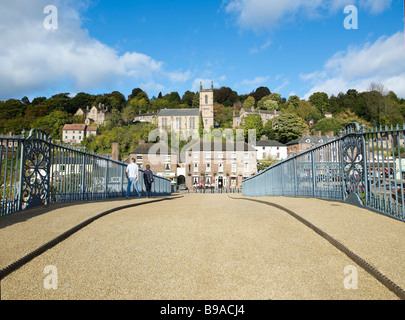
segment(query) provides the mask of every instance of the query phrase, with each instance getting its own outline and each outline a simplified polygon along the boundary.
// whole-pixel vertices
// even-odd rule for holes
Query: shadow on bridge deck
[[[246,198],[239,195],[215,194],[187,194],[172,196],[169,201],[152,202],[157,199],[120,199],[112,201],[92,202],[31,210],[0,218],[0,270],[75,226],[105,211],[119,207],[123,208],[100,218],[3,279],[1,291],[3,299],[379,299],[398,299],[395,295],[347,256],[301,222],[282,210],[259,203],[241,200]],[[262,197],[261,200],[282,206],[296,213],[344,245],[401,287],[405,287],[405,276],[403,269],[405,259],[404,226],[402,222],[350,205],[322,200],[278,197]],[[43,270],[46,265],[55,265],[58,269],[58,290],[45,290],[43,286],[44,276]],[[356,274],[345,273],[345,268],[352,265],[357,268],[358,289],[346,289],[344,280]]]

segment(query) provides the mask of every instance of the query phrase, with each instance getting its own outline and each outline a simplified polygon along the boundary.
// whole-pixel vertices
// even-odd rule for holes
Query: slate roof
[[[287,146],[291,145],[300,144],[320,144],[325,143],[329,141],[336,139],[331,137],[325,136],[304,136],[289,142],[289,143],[286,144]]]
[[[83,132],[86,128],[86,125],[84,124],[66,124],[65,126],[64,124],[63,130],[83,130]]]
[[[187,108],[183,109],[162,109],[158,112],[157,116],[160,117],[181,116],[199,116],[200,114],[200,112],[198,108]]]
[[[256,144],[257,147],[284,147],[287,146],[277,141],[273,140],[259,140],[261,141],[257,141]]]
[[[212,142],[205,141],[201,138],[200,141],[195,143],[186,150],[189,151],[242,151],[252,151],[256,152],[257,151],[253,146],[248,144],[245,142],[242,143],[238,142],[230,143],[232,142],[216,142],[210,141]]]
[[[171,153],[171,149],[165,144],[157,142],[159,143],[143,143],[137,146],[130,154],[149,154],[150,149],[154,146],[158,144],[159,146],[154,147],[158,150],[153,154],[160,154],[161,150],[162,149],[167,150],[168,153],[166,154],[170,154]]]

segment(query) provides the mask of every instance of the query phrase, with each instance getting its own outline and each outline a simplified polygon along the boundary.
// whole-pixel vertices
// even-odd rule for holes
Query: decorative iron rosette
[[[22,207],[24,208],[47,203],[49,192],[49,179],[50,157],[50,146],[46,139],[45,135],[42,131],[36,130],[31,130],[29,137],[24,142],[24,159],[22,167],[22,191],[21,195],[22,199]]]

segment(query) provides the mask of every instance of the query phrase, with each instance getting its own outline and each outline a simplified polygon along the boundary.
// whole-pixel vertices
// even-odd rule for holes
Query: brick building
[[[178,157],[176,153],[172,154],[171,150],[166,144],[161,142],[157,143],[146,143],[140,140],[138,146],[131,152],[128,160],[129,164],[132,158],[136,159],[136,162],[141,169],[145,169],[147,164],[149,164],[153,173],[160,176],[170,179],[174,181],[177,175]]]
[[[185,159],[185,171],[187,176],[185,178],[186,186],[190,189],[197,187],[216,188],[240,188],[243,179],[257,173],[257,152],[254,147],[244,142],[237,143],[221,142],[206,142],[202,140],[196,143],[186,150]]]
[[[98,127],[94,126],[88,126],[85,124],[67,124],[63,127],[62,134],[62,142],[73,144],[80,144],[85,137],[89,137],[91,135],[97,135],[98,131]]]

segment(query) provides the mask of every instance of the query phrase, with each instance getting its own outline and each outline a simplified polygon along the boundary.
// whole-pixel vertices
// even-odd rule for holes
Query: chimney
[[[325,135],[329,137],[334,137],[334,132],[332,131],[328,131],[330,132],[326,132]]]
[[[304,131],[302,134],[303,137],[306,137],[310,135],[309,132],[310,131]]]
[[[322,135],[321,131],[315,131],[314,134],[316,136],[321,137]]]
[[[115,160],[119,160],[119,144],[117,142],[113,142],[112,145],[112,154],[111,158]]]
[[[138,145],[145,144],[145,140],[139,140],[138,143]]]

